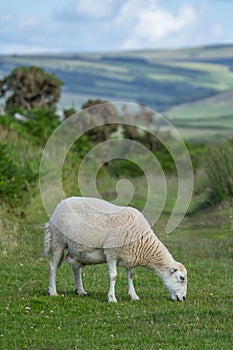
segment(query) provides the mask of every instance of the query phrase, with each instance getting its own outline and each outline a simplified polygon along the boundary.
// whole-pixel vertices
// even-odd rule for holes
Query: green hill
[[[55,74],[64,82],[60,106],[66,107],[74,106],[77,110],[88,98],[99,98],[111,101],[133,102],[140,103],[164,113],[170,118],[176,126],[182,127],[220,129],[232,129],[233,125],[232,120],[233,68],[233,45],[218,45],[216,46],[200,47],[176,50],[151,50],[120,52],[112,52],[85,54],[28,55],[0,56],[0,77],[6,75],[15,67],[25,65],[35,65]]]
[[[108,100],[117,100],[141,103],[158,110],[163,111],[178,104],[190,102],[205,98],[233,88],[233,46],[213,46],[178,50],[159,50],[103,53],[97,54],[68,54],[46,55],[0,56],[0,76],[7,74],[15,67],[25,65],[37,65],[48,71],[56,74],[64,83],[62,105],[69,105],[73,102],[77,107],[88,98],[104,98]]]
[[[233,134],[233,90],[228,90],[230,91],[220,93],[216,95],[196,101],[182,104],[173,107],[164,112],[164,115],[175,125],[182,131],[185,136],[189,138],[198,134],[201,138],[205,135],[208,129],[208,135],[219,135]]]

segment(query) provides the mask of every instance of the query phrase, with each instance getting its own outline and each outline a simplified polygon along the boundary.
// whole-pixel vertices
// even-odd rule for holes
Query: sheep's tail
[[[45,224],[44,229],[44,254],[47,258],[52,252],[51,248],[52,240],[52,234],[49,222]]]

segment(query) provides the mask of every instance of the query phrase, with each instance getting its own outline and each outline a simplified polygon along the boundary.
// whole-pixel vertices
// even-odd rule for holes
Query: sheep
[[[133,301],[140,300],[135,291],[133,280],[133,269],[139,265],[156,273],[167,289],[172,300],[182,301],[186,299],[187,285],[187,272],[184,266],[180,263],[175,261],[169,251],[157,237],[152,230],[148,222],[140,211],[134,208],[130,207],[117,206],[102,199],[85,197],[70,197],[60,202],[53,213],[49,221],[45,226],[45,232],[44,247],[46,256],[52,255],[50,266],[49,288],[48,292],[50,296],[57,296],[56,283],[56,274],[59,267],[64,259],[64,252],[67,248],[68,252],[66,259],[72,266],[74,275],[75,294],[82,295],[87,295],[82,282],[81,269],[86,265],[91,265],[107,263],[110,280],[110,286],[108,294],[108,302],[117,302],[115,294],[115,286],[117,274],[117,266],[125,267],[128,283],[128,294]]]

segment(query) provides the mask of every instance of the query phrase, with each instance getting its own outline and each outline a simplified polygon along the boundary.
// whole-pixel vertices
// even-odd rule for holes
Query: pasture
[[[86,298],[74,296],[72,268],[64,263],[58,273],[58,289],[59,297],[51,297],[47,296],[48,278],[48,259],[43,257],[43,224],[47,219],[38,194],[36,191],[30,203],[21,214],[20,210],[10,213],[1,205],[0,235],[1,239],[1,258],[0,262],[1,276],[1,314],[0,349],[86,349],[169,349],[231,349],[233,345],[232,315],[232,278],[233,274],[232,255],[233,238],[232,233],[232,209],[228,206],[202,210],[188,216],[174,233],[167,235],[155,231],[176,258],[187,266],[189,282],[187,300],[181,303],[170,301],[167,292],[159,279],[152,272],[139,268],[135,270],[135,288],[141,299],[138,303],[130,301],[127,295],[127,284],[124,269],[118,269],[118,277],[116,287],[117,304],[110,304],[106,301],[109,281],[106,264],[85,268],[83,274],[84,285],[89,294]],[[158,228],[167,218],[165,213],[158,223]]]

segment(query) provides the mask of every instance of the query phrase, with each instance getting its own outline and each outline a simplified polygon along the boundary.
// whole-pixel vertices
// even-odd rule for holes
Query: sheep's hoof
[[[113,303],[117,303],[117,298],[116,300],[115,296],[111,295],[108,295],[108,302],[111,303],[112,302]]]
[[[51,296],[58,296],[57,292],[55,291],[49,291],[48,289],[48,295]]]
[[[138,301],[141,299],[136,295],[129,295],[129,297],[130,297],[132,301]]]
[[[82,296],[88,296],[88,294],[85,290],[81,291],[78,291],[78,289],[75,289],[74,293],[75,291],[75,295]]]

